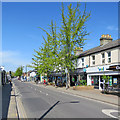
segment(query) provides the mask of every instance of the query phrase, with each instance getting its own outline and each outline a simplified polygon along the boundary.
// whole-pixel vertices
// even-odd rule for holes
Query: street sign
[[[65,73],[68,73],[67,67],[65,70]]]
[[[120,70],[120,66],[116,66],[117,71],[119,68]]]

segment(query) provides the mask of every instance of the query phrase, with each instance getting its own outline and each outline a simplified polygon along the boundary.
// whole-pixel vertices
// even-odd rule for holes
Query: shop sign
[[[120,70],[120,66],[116,66],[117,71],[119,68]]]
[[[116,84],[117,84],[117,78],[113,78],[113,83]]]
[[[109,86],[112,86],[112,76],[110,76],[109,82]]]
[[[100,67],[102,68],[98,67],[99,71],[104,71],[104,67]]]

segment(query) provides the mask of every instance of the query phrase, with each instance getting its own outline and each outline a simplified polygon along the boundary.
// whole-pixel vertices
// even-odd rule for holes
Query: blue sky
[[[37,27],[41,27],[47,30],[48,26],[49,25],[50,25],[51,20],[56,21],[57,25],[60,25],[61,17],[61,3],[59,2],[34,2],[7,2],[3,3],[2,4],[2,53],[0,53],[0,55],[3,54],[3,59],[2,64],[8,72],[10,70],[15,71],[18,66],[23,65],[30,64],[32,61],[31,57],[32,58],[34,53],[34,49],[38,50],[39,47],[42,46],[43,40],[42,36],[45,36],[45,33],[40,29]],[[91,10],[91,14],[90,18],[86,24],[87,28],[87,31],[91,33],[90,34],[87,38],[86,43],[83,50],[87,50],[89,49],[100,45],[100,40],[99,40],[102,34],[110,34],[114,40],[118,39],[118,3],[112,2],[89,2],[85,5],[87,5],[87,11],[90,12]],[[82,1],[81,6],[81,10],[82,12],[84,8],[84,4]],[[64,4],[65,8],[70,3],[65,2]],[[72,2],[73,6],[77,4]]]

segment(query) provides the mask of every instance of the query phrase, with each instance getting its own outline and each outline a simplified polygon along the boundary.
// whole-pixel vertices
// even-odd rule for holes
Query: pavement
[[[18,116],[16,106],[15,95],[13,86],[8,83],[6,83],[3,87],[2,85],[0,90],[2,90],[0,92],[2,95],[1,94],[2,98],[1,96],[2,100],[2,108],[1,106],[2,110],[2,119],[13,118],[18,118]]]
[[[120,97],[118,92],[113,92],[115,91],[108,93],[110,94],[104,94],[100,91],[102,90],[95,89],[91,90],[73,90],[73,89],[72,87],[66,90],[66,88],[64,87],[55,87],[50,85],[46,85],[46,86],[42,84],[36,84],[35,82],[31,81],[31,84],[38,85],[36,86],[41,86],[46,88],[51,89],[56,91],[57,90],[61,92],[61,91],[67,93],[74,95],[80,96],[83,97],[90,99],[91,99],[103,102],[108,103],[115,105],[120,106]]]

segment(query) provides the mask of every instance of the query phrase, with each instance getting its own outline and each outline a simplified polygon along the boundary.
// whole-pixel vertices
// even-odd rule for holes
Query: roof
[[[115,40],[104,45],[95,47],[95,48],[90,49],[79,54],[78,57],[86,56],[92,54],[103,51],[109,49],[114,48],[120,46],[120,39],[116,40]]]

